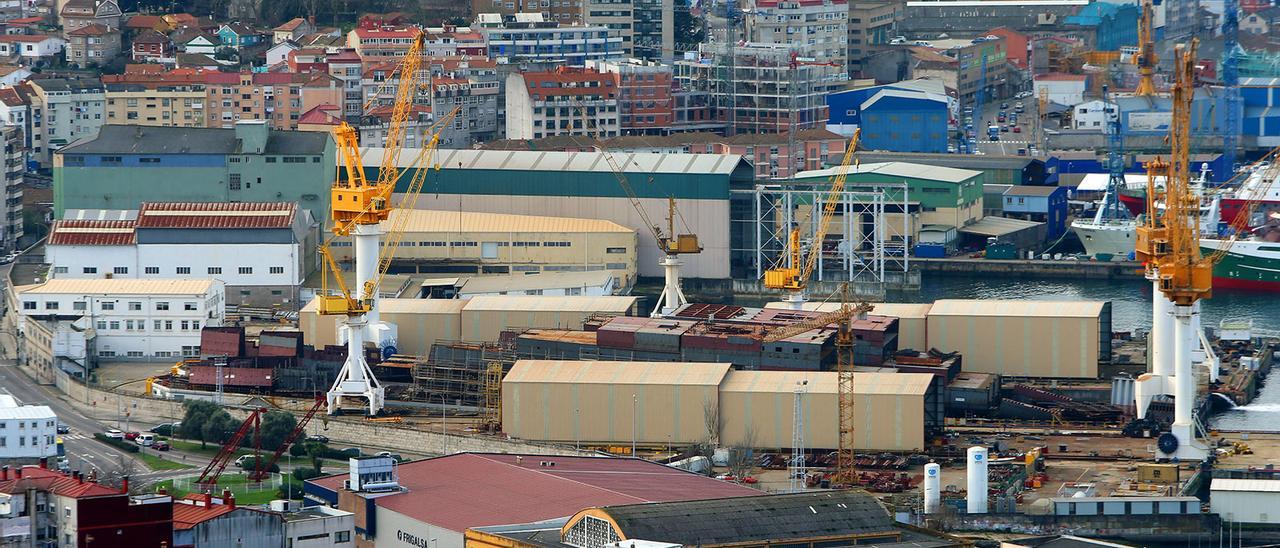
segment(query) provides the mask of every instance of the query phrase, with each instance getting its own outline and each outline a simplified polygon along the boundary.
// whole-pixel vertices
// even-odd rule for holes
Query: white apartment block
[[[0,461],[15,459],[32,460],[57,455],[56,435],[57,416],[48,406],[38,405],[20,405],[12,396],[0,395]]]
[[[848,61],[848,4],[846,0],[756,0],[755,9],[747,16],[747,21],[751,42],[770,44],[788,44],[797,47],[800,57],[806,58],[805,62],[836,63],[843,72]]]
[[[506,139],[535,139],[560,135],[572,135],[604,139],[620,135],[620,119],[618,107],[618,90],[612,75],[578,67],[559,67],[556,71],[512,73],[507,76],[505,95],[506,103]]]
[[[32,111],[33,125],[40,124],[34,129],[32,153],[34,159],[44,165],[50,165],[53,152],[78,139],[96,136],[104,121],[105,89],[100,80],[94,79],[73,80],[69,79],[43,79],[31,81],[35,92]]]
[[[49,318],[86,318],[96,333],[95,347],[99,360],[140,360],[179,357],[194,357],[199,355],[201,329],[206,326],[222,326],[225,315],[225,288],[222,282],[212,279],[53,279],[44,283],[15,287],[21,314],[28,317]]]

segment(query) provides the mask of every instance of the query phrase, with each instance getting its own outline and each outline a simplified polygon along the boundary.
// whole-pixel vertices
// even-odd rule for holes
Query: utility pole
[[[638,400],[636,394],[632,394],[633,401],[632,416],[632,425],[631,432],[632,436],[631,445],[631,456],[636,457],[636,432],[637,418],[636,413]]]

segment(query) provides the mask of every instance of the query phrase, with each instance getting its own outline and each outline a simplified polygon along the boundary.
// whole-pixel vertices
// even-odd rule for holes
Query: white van
[[[140,433],[135,439],[136,443],[141,446],[150,446],[154,443],[155,439],[155,435],[150,433]]]

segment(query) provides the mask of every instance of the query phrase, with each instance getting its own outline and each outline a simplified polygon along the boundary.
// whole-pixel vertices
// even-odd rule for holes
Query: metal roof
[[[604,232],[634,233],[634,230],[609,220],[543,216],[415,209],[411,210],[394,209],[385,225],[389,227],[401,221],[400,217],[407,217],[403,230],[408,233],[460,232],[471,233],[521,233],[544,232],[558,233],[577,232]]]
[[[56,419],[56,415],[50,407],[42,405],[26,405],[28,406],[5,407],[0,407],[0,420],[19,419],[49,420]]]
[[[137,224],[138,228],[210,229],[289,228],[294,222],[297,208],[295,203],[289,202],[143,202],[140,208]]]
[[[889,514],[871,495],[861,491],[845,490],[727,499],[719,499],[605,507],[600,510],[611,518],[624,538],[671,542],[686,546],[717,545],[731,545],[750,542],[768,542],[776,540],[827,539],[861,535],[894,534],[899,532]]]
[[[1108,303],[1103,301],[1011,300],[958,300],[945,299],[934,301],[929,314],[931,316],[1045,317],[1070,317],[1093,318],[1099,317]]]
[[[463,282],[460,293],[465,294],[490,293],[505,291],[516,291],[542,289],[576,288],[601,288],[613,278],[613,274],[606,269],[596,271],[566,272],[545,272],[529,275],[512,275],[480,276],[468,278]]]
[[[1272,479],[1243,479],[1221,478],[1213,478],[1210,487],[1210,491],[1254,492],[1270,492],[1275,493],[1280,492],[1280,480]]]
[[[1101,503],[1110,502],[1195,502],[1198,506],[1201,502],[1197,497],[1183,496],[1103,496],[1099,497],[1050,497],[1049,499],[1052,503],[1069,502]],[[1214,479],[1215,483],[1222,480]]]
[[[59,150],[58,154],[217,154],[224,155],[241,153],[235,129],[182,127],[139,126],[108,124],[102,127],[96,137],[77,141]],[[327,132],[288,131],[270,130],[263,155],[322,155],[331,139]]]
[[[1028,165],[1040,161],[1034,158],[1012,155],[971,155],[936,153],[915,153],[872,151],[858,151],[857,156],[863,163],[888,162],[903,162],[911,164],[943,165],[959,169],[983,170],[994,169],[1023,169]]]
[[[919,319],[927,318],[931,305],[930,303],[871,303],[874,307],[868,314],[872,316],[885,316],[898,318]],[[831,302],[807,302],[802,305],[804,310],[818,312],[833,312],[839,309],[842,304]],[[769,302],[764,307],[770,309],[781,309],[790,307],[790,303],[780,302]]]
[[[1011,218],[988,216],[974,223],[958,228],[958,232],[983,236],[1003,236],[1031,228],[1044,223]]]
[[[849,166],[847,175],[866,174],[876,174],[894,177],[903,177],[926,180],[954,183],[962,183],[976,177],[983,176],[982,172],[963,169],[913,163],[893,161],[890,162],[864,163],[858,166]],[[817,170],[803,171],[796,174],[794,179],[829,178],[839,174],[840,166]]]
[[[799,381],[807,381],[808,393],[813,394],[838,394],[838,374],[833,371],[758,371],[730,370],[721,384],[721,392],[793,393]],[[924,373],[872,373],[854,372],[854,394],[859,395],[926,395],[935,375]]]
[[[76,220],[55,220],[51,227],[47,245],[125,246],[136,244],[135,222],[128,220]]]
[[[1040,186],[1016,185],[1006,189],[1003,195],[1008,196],[1021,196],[1044,197],[1050,196],[1057,191],[1059,187],[1055,186]]]
[[[191,295],[203,296],[208,293],[216,282],[211,279],[131,279],[121,278],[99,279],[84,279],[56,278],[42,283],[15,287],[15,291],[21,295],[65,294],[78,295]]]
[[[437,151],[431,162],[444,168],[540,171],[590,171],[609,172],[611,168],[602,152],[570,152],[451,149]],[[701,154],[629,153],[613,152],[613,158],[623,171],[639,173],[708,174],[731,175],[744,161],[740,155],[724,154]],[[381,167],[384,149],[371,147],[361,150],[365,167]],[[403,150],[398,159],[398,167],[408,167],[413,164],[418,150]]]
[[[498,311],[537,312],[582,312],[615,313],[624,314],[635,307],[638,297],[628,296],[477,296],[469,299],[463,308],[463,312]]]
[[[705,386],[718,386],[732,367],[731,363],[648,362],[599,361],[519,360],[504,378],[503,383],[556,383],[621,385],[626,384],[654,385]]]
[[[638,459],[533,455],[461,453],[398,465],[399,484],[407,489],[398,493],[369,496],[376,506],[431,525],[459,533],[469,528],[546,520],[568,516],[588,507],[697,499],[759,496],[762,491]],[[336,494],[348,477],[346,473],[309,480],[310,485]],[[484,492],[502,492],[500,497],[475,496]]]

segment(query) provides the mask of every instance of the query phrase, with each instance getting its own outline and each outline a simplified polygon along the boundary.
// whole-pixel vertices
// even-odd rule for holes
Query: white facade
[[[1280,480],[1262,479],[1241,479],[1213,478],[1210,487],[1210,512],[1219,515],[1225,522],[1239,524],[1280,524]]]
[[[99,80],[78,81],[54,79],[33,81],[33,86],[36,91],[35,99],[37,104],[33,106],[33,116],[42,123],[43,127],[34,131],[32,138],[33,158],[43,165],[50,165],[53,152],[78,139],[96,136],[104,122],[105,89]]]
[[[1047,75],[1058,77],[1036,79],[1033,83],[1033,97],[1039,97],[1042,89],[1047,89],[1047,99],[1051,102],[1063,105],[1075,105],[1084,101],[1084,95],[1087,83],[1085,76],[1065,75]]]
[[[20,405],[10,396],[0,394],[0,461],[7,459],[36,459],[55,456],[57,452],[56,439],[57,417],[48,406]]]
[[[1106,133],[1108,120],[1114,121],[1116,117],[1116,105],[1099,100],[1094,100],[1075,105],[1073,109],[1073,129],[1082,130],[1092,130]]]
[[[222,326],[224,318],[225,290],[222,282],[211,279],[161,279],[137,280],[112,278],[92,280],[56,279],[40,284],[16,287],[21,314],[25,316],[86,317],[96,333],[95,347],[99,359],[152,359],[199,355],[200,331],[203,326]]]
[[[290,53],[299,49],[298,45],[292,42],[284,41],[286,42],[279,42],[275,45],[266,51],[266,66],[271,67],[281,63],[287,61]]]
[[[7,74],[0,76],[0,85],[12,86],[27,80],[32,75],[31,71],[21,67],[15,68]]]
[[[512,73],[507,76],[505,95],[506,101],[506,139],[534,139],[559,135],[576,135],[601,138],[617,137],[620,133],[620,121],[616,87],[599,87],[600,92],[595,95],[583,96],[571,101],[561,96],[542,95],[538,98],[531,97],[526,82],[527,74]]]
[[[5,57],[20,56],[29,62],[45,58],[60,57],[66,45],[66,41],[60,37],[49,36],[42,40],[16,40],[12,39],[0,41],[0,55]]]
[[[46,248],[46,259],[52,266],[51,277],[55,279],[101,279],[109,277],[131,279],[212,278],[228,286],[299,286],[304,278],[300,243],[286,244],[241,244],[223,245],[163,244],[141,244],[117,246],[68,245],[51,245]]]
[[[314,506],[302,511],[286,515],[284,525],[285,545],[295,548],[326,547],[337,546],[352,542],[354,534],[354,513],[323,506]]]
[[[763,0],[756,3],[756,9],[748,15],[747,20],[751,42],[777,44],[791,44],[799,47],[801,57],[808,57],[820,63],[837,63],[843,71],[847,62],[848,40],[848,2],[841,0],[823,0],[819,2],[801,2],[797,0],[787,0],[777,1]]]

